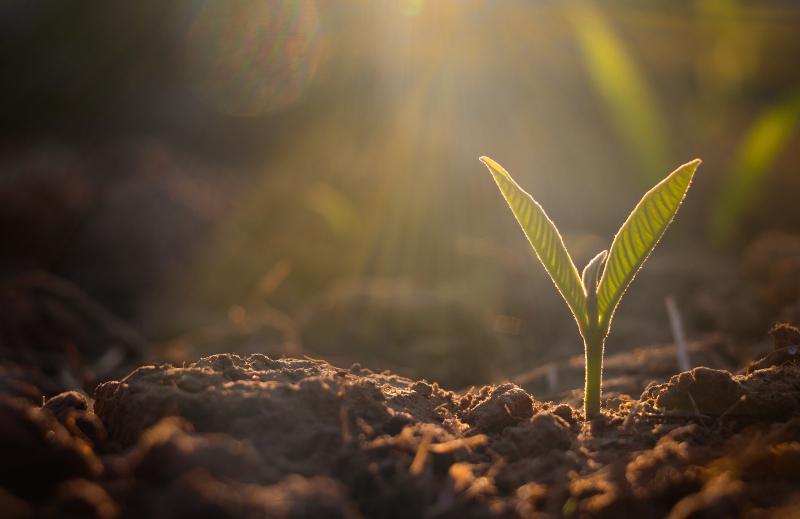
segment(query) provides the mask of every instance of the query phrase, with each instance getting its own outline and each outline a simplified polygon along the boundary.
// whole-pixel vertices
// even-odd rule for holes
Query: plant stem
[[[600,403],[602,379],[602,370],[604,343],[605,339],[600,334],[593,333],[584,338],[585,354],[585,388],[584,411],[586,419],[593,419],[600,415]]]

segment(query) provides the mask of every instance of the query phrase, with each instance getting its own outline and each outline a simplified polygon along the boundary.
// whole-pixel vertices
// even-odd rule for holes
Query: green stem
[[[584,338],[585,352],[585,388],[584,411],[586,419],[593,419],[600,415],[600,402],[602,382],[602,370],[604,343],[604,338],[599,334],[591,334]]]

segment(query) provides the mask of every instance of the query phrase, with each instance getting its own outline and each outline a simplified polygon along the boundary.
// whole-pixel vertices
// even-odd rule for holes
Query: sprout
[[[604,344],[609,332],[613,315],[625,291],[672,221],[690,186],[694,173],[701,161],[696,159],[679,167],[644,195],[617,233],[609,250],[598,253],[586,266],[580,276],[557,228],[537,202],[517,184],[505,169],[488,157],[481,157],[481,161],[487,166],[537,256],[572,312],[584,341],[585,355],[585,388],[584,411],[587,419],[599,416],[602,379],[602,367]]]

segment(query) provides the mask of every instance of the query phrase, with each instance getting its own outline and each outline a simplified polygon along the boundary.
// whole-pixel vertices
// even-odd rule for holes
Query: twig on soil
[[[558,374],[559,376],[558,368],[556,364],[550,364],[546,372],[548,389],[549,393],[554,393],[558,386]]]
[[[340,407],[340,419],[341,435],[344,443],[349,443],[352,439],[352,433],[351,435],[348,419],[348,409],[343,403]]]
[[[689,371],[691,368],[682,317],[678,309],[675,299],[671,296],[666,296],[665,302],[672,332],[676,347],[676,352],[678,363],[679,371]]]
[[[409,468],[409,472],[413,475],[418,475],[422,473],[430,453],[437,454],[445,454],[462,448],[470,450],[473,448],[486,444],[489,438],[485,435],[481,434],[465,438],[461,438],[441,443],[432,444],[433,435],[433,431],[428,429],[424,431],[422,438],[419,444],[414,458]]]
[[[355,420],[356,424],[359,428],[360,432],[368,437],[372,437],[376,434],[374,428],[361,417],[356,417]]]
[[[736,408],[743,402],[747,399],[746,395],[743,395],[735,402],[719,416],[719,420],[721,420],[727,415],[734,409]]]
[[[488,442],[488,436],[481,434],[437,444],[429,445],[429,451],[438,454],[444,454],[462,448],[471,449],[483,445]]]
[[[109,349],[92,365],[91,370],[97,377],[102,378],[111,373],[125,361],[125,352],[120,346],[114,346]]]
[[[641,417],[659,421],[669,422],[670,421],[684,421],[713,420],[710,416],[701,414],[697,415],[673,414],[640,413]]]
[[[82,387],[82,385],[70,371],[64,366],[59,372],[59,381],[64,388],[71,389],[80,390]]]
[[[427,461],[430,445],[433,435],[433,431],[425,429],[423,436],[413,460],[409,468],[409,472],[414,476],[418,476],[423,470]]]
[[[268,299],[291,273],[292,267],[291,263],[285,259],[281,259],[270,268],[258,283],[256,292],[258,296],[264,299]]]
[[[690,391],[687,391],[687,394],[694,410],[696,415],[701,417],[701,414],[696,402],[692,395]]]
[[[638,412],[642,404],[642,400],[637,400],[636,404],[634,405],[629,413],[623,422],[623,429],[628,430],[633,420],[633,418]]]

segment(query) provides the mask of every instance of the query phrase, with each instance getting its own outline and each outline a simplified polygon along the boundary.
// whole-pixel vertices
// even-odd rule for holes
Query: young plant
[[[504,168],[488,157],[481,157],[481,161],[486,165],[539,259],[573,314],[584,342],[585,354],[585,389],[584,410],[586,418],[591,419],[599,415],[602,378],[602,368],[604,344],[609,332],[613,315],[625,291],[672,221],[690,186],[694,173],[701,161],[696,159],[679,167],[645,194],[618,231],[608,251],[601,251],[588,263],[580,275],[556,227],[538,203],[518,185]]]

